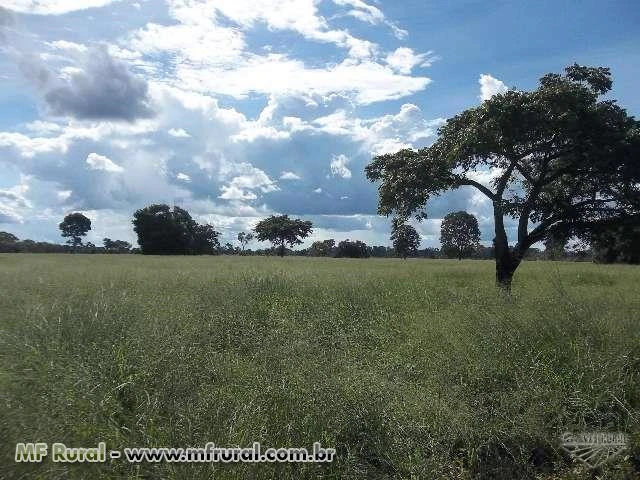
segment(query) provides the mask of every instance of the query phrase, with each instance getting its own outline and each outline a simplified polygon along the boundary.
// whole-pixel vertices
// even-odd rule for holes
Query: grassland
[[[526,261],[517,272],[511,299],[496,294],[491,261],[376,260],[246,257],[148,257],[133,255],[0,255],[0,478],[194,478],[198,479],[391,478],[441,479],[450,478],[591,478],[556,447],[558,434],[567,430],[627,431],[634,444],[624,457],[597,473],[602,478],[633,478],[640,433],[640,267]],[[62,442],[75,446],[92,446],[103,440],[111,449],[129,446],[201,446],[212,440],[218,445],[310,446],[315,441],[337,449],[337,458],[332,464],[212,464],[200,465],[107,463],[103,464],[15,464],[13,458],[16,441]]]

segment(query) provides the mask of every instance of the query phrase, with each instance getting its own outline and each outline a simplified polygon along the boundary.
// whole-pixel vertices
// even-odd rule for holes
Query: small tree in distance
[[[335,248],[335,239],[329,239],[327,240],[317,241],[312,244],[309,250],[309,254],[313,256],[326,257],[332,256]]]
[[[460,260],[465,257],[470,256],[479,245],[480,233],[477,220],[474,216],[464,211],[460,211],[447,214],[444,218],[441,225],[441,238],[442,250],[446,256],[456,257]]]
[[[241,245],[241,249],[243,253],[244,252],[246,245],[251,242],[254,238],[254,234],[251,232],[240,232],[237,234],[237,238]]]
[[[270,241],[278,251],[279,256],[284,256],[285,251],[287,244],[291,247],[302,243],[302,239],[306,238],[312,231],[312,223],[309,221],[305,221],[298,219],[291,219],[286,215],[277,216],[273,215],[257,223],[254,229],[258,241]]]
[[[396,254],[406,259],[408,255],[415,255],[420,245],[421,239],[419,234],[414,227],[401,221],[400,219],[394,218],[392,225],[392,229],[391,238]]]
[[[172,208],[164,204],[155,204],[136,211],[132,222],[143,254],[177,255],[196,254],[217,254],[219,247],[218,238],[220,234],[210,225],[200,225],[193,219],[187,211],[177,206]]]
[[[8,232],[0,231],[0,243],[9,244],[13,244],[19,241],[18,237]]]
[[[110,253],[128,253],[131,249],[132,245],[128,242],[120,240],[113,240],[107,237],[103,238],[103,244],[106,251]]]
[[[336,254],[336,258],[370,258],[370,250],[368,246],[363,242],[359,240],[353,241],[346,239],[346,240],[339,242],[337,247]]]
[[[69,238],[66,242],[74,248],[74,249],[82,245],[82,237],[86,236],[87,232],[91,230],[91,220],[81,213],[75,212],[67,215],[59,225],[62,237]]]

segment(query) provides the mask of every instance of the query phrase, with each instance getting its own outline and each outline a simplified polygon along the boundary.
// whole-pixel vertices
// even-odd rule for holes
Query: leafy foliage
[[[309,221],[305,221],[298,219],[291,219],[286,215],[276,216],[272,215],[258,223],[254,229],[259,241],[270,241],[278,250],[280,256],[283,256],[287,245],[291,247],[302,243],[302,239],[306,238],[312,231],[312,223]]]
[[[335,256],[339,258],[370,258],[370,250],[368,246],[363,242],[359,240],[353,241],[348,239],[338,243],[338,244]]]
[[[314,256],[326,257],[333,256],[336,244],[334,239],[326,239],[328,240],[317,241],[312,244],[309,251],[309,255]]]
[[[68,244],[74,247],[80,246],[82,243],[81,237],[86,236],[87,232],[91,230],[91,220],[81,213],[75,212],[76,213],[71,213],[64,217],[63,221],[59,225],[62,237],[69,237]]]
[[[112,253],[116,252],[117,253],[122,253],[130,251],[131,247],[132,247],[130,243],[122,240],[112,240],[109,238],[104,238],[103,241],[104,248],[107,252]]]
[[[441,235],[440,239],[442,246],[443,253],[448,257],[452,257],[460,259],[470,256],[479,246],[480,232],[477,220],[473,215],[463,211],[446,214],[441,225]]]
[[[18,242],[18,237],[13,234],[8,232],[0,231],[0,243],[5,244],[12,244]]]
[[[391,239],[397,255],[398,255],[405,259],[408,255],[415,255],[420,245],[421,239],[419,234],[414,227],[404,222],[397,218],[395,218],[392,223]]]
[[[571,236],[586,236],[601,224],[640,212],[640,123],[612,100],[599,98],[610,89],[612,83],[609,68],[574,65],[566,68],[564,74],[547,74],[541,78],[539,87],[532,91],[509,90],[451,118],[439,130],[439,138],[432,146],[415,151],[408,149],[375,157],[366,168],[366,175],[372,181],[379,181],[379,213],[386,215],[394,213],[403,219],[413,215],[420,219],[426,217],[425,206],[429,199],[446,191],[466,186],[474,187],[493,203],[495,229],[496,279],[501,286],[509,288],[513,274],[528,248],[552,231],[562,231]],[[505,216],[517,219],[517,244],[510,249],[504,225]],[[480,170],[496,175],[491,187],[478,182],[472,174]]]
[[[138,237],[138,242],[144,254],[216,254],[219,247],[218,233],[211,225],[201,225],[194,221],[187,211],[177,206],[172,209],[167,205],[161,204],[155,204],[136,211],[132,222]]]
[[[593,233],[591,240],[594,258],[595,261],[601,263],[609,263],[620,262],[637,264],[640,263],[640,217],[630,218],[611,226],[605,227]]]
[[[545,254],[546,258],[553,260],[564,258],[566,254],[566,247],[569,240],[565,232],[559,231],[550,231],[543,241],[545,248]]]
[[[244,251],[245,248],[247,244],[251,242],[254,238],[254,234],[251,232],[240,232],[236,235],[239,242],[240,242],[242,251]]]

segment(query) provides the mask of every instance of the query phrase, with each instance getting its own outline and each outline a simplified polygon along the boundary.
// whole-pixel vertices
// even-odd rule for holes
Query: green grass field
[[[640,267],[550,262],[525,262],[515,275],[513,296],[505,298],[494,290],[494,262],[378,259],[358,260],[287,257],[149,257],[134,255],[7,255],[0,255],[0,435],[2,447],[0,478],[145,478],[247,479],[348,478],[466,479],[477,478],[595,478],[569,461],[556,444],[562,431],[623,431],[631,435],[632,447],[616,462],[596,472],[599,478],[633,478],[640,433]],[[123,460],[102,464],[15,464],[15,443],[36,441],[87,447],[105,441],[109,448],[167,446],[246,446],[257,440],[265,446],[310,448],[315,440],[338,451],[332,464],[129,464]]]

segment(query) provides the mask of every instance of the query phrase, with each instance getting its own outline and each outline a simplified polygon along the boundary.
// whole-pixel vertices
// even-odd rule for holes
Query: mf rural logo
[[[560,446],[574,458],[578,460],[590,468],[595,468],[617,457],[628,445],[628,437],[623,433],[590,432],[586,433],[564,433],[560,438]]]

